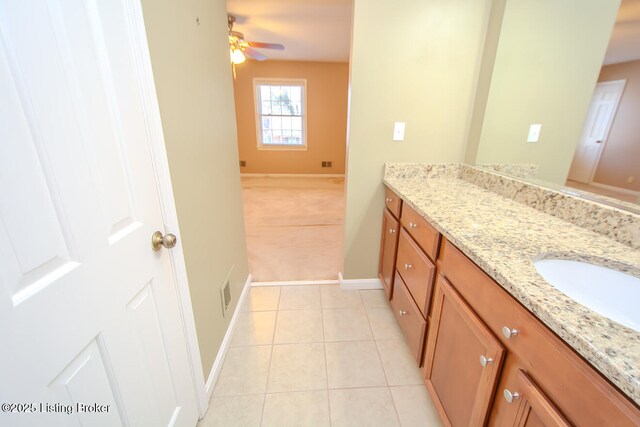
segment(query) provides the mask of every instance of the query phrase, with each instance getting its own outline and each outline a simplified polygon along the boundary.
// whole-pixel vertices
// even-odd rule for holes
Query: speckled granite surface
[[[460,173],[460,178],[499,194],[564,220],[604,235],[636,249],[640,249],[640,214],[599,203],[566,193],[542,184],[528,182],[466,165],[461,165],[459,169]]]
[[[575,302],[547,283],[536,271],[531,260],[549,257],[565,257],[623,268],[633,274],[640,275],[640,251],[606,236],[568,222],[455,177],[455,166],[451,174],[440,171],[432,177],[427,174],[416,177],[396,164],[385,175],[384,182],[433,225],[447,238],[580,354],[638,404],[640,404],[640,334],[600,315]]]
[[[516,177],[523,178],[529,178],[534,177],[537,175],[539,168],[539,164],[479,164],[477,166]]]

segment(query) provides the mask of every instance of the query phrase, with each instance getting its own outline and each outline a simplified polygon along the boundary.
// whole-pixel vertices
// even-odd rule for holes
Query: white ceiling
[[[352,0],[228,0],[227,5],[228,12],[238,17],[234,29],[243,33],[247,41],[282,43],[285,47],[285,51],[258,49],[270,59],[280,60],[325,61],[348,62],[350,45],[351,29]],[[622,0],[610,43],[604,61],[604,65],[640,59],[640,0]]]
[[[619,10],[608,49],[604,61],[605,65],[636,60],[640,60],[640,0],[622,0],[621,6]]]
[[[238,18],[233,29],[243,33],[246,41],[253,41],[284,44],[285,51],[265,49],[257,49],[270,59],[283,60],[349,62],[350,49],[352,0],[282,0],[278,1],[264,0],[227,0],[227,11]]]

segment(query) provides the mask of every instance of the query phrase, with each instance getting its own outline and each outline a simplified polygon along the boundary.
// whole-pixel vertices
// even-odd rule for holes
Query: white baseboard
[[[383,286],[378,278],[370,279],[344,279],[341,273],[339,273],[339,281],[341,289],[350,290],[356,290],[379,289],[383,289]]]
[[[205,388],[207,396],[207,407],[213,393],[214,387],[223,364],[230,345],[231,340],[233,336],[244,301],[251,286],[251,274],[249,274],[247,278],[237,303],[235,311],[230,321],[230,322],[211,370],[206,382]],[[205,414],[201,414],[201,420]]]
[[[318,285],[334,285],[339,284],[339,280],[303,280],[299,281],[286,281],[262,282],[254,282],[250,285],[254,287],[277,286],[295,286]]]
[[[589,185],[596,187],[605,189],[621,193],[638,197],[639,195],[640,197],[640,192],[623,188],[595,182],[591,182]]]
[[[263,173],[241,173],[240,176],[243,177],[288,177],[311,178],[342,178],[346,175],[342,174],[285,174]]]

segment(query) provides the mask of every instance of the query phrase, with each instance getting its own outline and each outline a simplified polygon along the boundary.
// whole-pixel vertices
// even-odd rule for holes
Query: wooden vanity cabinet
[[[497,384],[504,353],[504,348],[480,319],[469,307],[456,291],[443,277],[439,276],[437,280],[425,358],[426,368],[426,384],[443,421],[453,426],[482,426],[487,419],[495,388]]]
[[[567,345],[492,279],[448,241],[443,240],[438,262],[439,272],[497,339],[506,350],[504,367],[492,407],[489,425],[504,426],[537,425],[535,420],[566,419],[571,425],[590,426],[614,425],[619,426],[640,426],[640,410]],[[524,397],[509,404],[504,397],[504,389]],[[526,400],[531,408],[521,405]],[[429,330],[429,348],[432,334]],[[544,423],[540,425],[563,425]],[[516,408],[526,412],[519,413]],[[546,416],[543,411],[550,412]],[[562,416],[552,415],[554,412]]]
[[[606,379],[508,292],[444,237],[412,208],[405,204],[387,188],[384,214],[379,273],[397,320],[419,365],[422,361],[426,385],[445,424],[460,426],[640,426],[640,408]]]
[[[385,207],[383,214],[378,276],[383,285],[387,297],[389,301],[392,297],[394,282],[394,273],[396,260],[398,241],[398,237],[400,233],[400,223],[399,219],[402,208],[402,199],[389,189],[385,187]]]

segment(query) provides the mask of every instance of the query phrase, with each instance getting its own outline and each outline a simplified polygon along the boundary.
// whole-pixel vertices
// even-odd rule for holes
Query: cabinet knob
[[[407,311],[405,310],[399,310],[399,315],[402,316],[406,315],[407,313]]]
[[[519,331],[516,329],[512,329],[506,326],[505,325],[502,329],[502,333],[503,335],[506,339],[510,339],[513,336],[515,336],[519,334]]]
[[[414,228],[418,227],[418,224],[410,222],[409,225],[410,228]]]
[[[386,202],[389,203],[393,202],[393,198],[386,198]]]
[[[410,264],[405,263],[404,266],[405,270],[408,270],[412,268],[413,266]]]
[[[512,403],[514,400],[518,400],[520,398],[520,394],[517,392],[511,392],[510,390],[506,389],[504,389],[503,394],[505,399],[508,403]]]
[[[491,364],[493,363],[493,359],[492,358],[488,358],[483,355],[480,355],[480,358],[479,358],[481,366],[485,367],[489,364]]]
[[[396,232],[396,230],[392,228],[390,228],[389,231],[390,234],[392,234]]]

